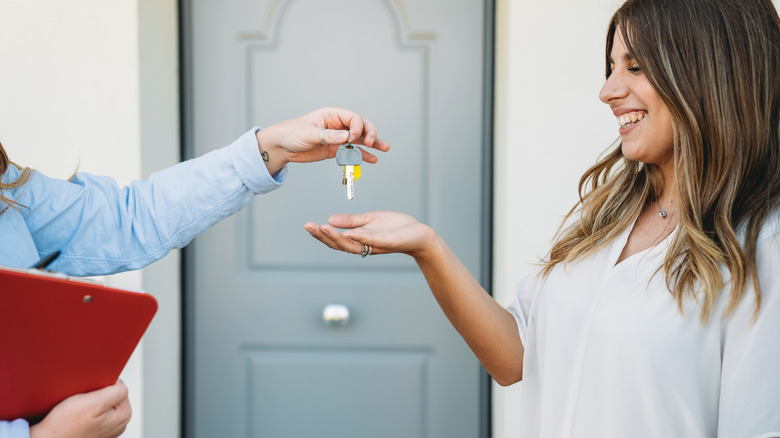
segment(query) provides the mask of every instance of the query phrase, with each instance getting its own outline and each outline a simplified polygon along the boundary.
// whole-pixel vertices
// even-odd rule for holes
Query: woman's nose
[[[620,75],[613,72],[606,80],[599,94],[600,100],[605,103],[608,104],[614,101],[614,100],[622,98],[626,96],[628,92],[627,88],[619,76]]]

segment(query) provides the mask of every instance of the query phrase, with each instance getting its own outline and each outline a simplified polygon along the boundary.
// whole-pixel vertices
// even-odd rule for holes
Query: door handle
[[[346,326],[349,321],[350,312],[346,305],[338,304],[329,304],[323,309],[322,316],[323,320],[326,325],[332,327],[339,327]]]

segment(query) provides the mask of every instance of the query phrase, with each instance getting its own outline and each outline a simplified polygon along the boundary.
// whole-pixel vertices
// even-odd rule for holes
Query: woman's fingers
[[[321,109],[323,118],[326,128],[331,126],[336,129],[346,128],[350,133],[356,137],[363,135],[365,128],[363,117],[353,111],[340,108],[330,107]]]
[[[360,253],[364,245],[371,245],[371,254],[381,254],[411,251],[421,244],[421,235],[427,228],[409,216],[399,213],[384,211],[374,211],[360,214],[335,214],[330,217],[327,224],[321,226],[313,223],[306,223],[305,228],[313,236],[331,248],[353,253]]]
[[[29,431],[32,438],[52,436],[83,437],[117,437],[124,431],[132,415],[127,388],[121,380],[114,385],[86,393],[74,395],[62,401],[51,410],[41,422],[33,426]]]
[[[312,222],[308,222],[304,225],[304,229],[312,235],[313,237],[332,249],[341,249],[336,247],[334,243],[321,229],[320,225]]]
[[[321,226],[322,232],[335,244],[337,248],[350,253],[357,254],[361,252],[363,243],[346,237],[343,233],[331,226],[326,224]]]
[[[377,137],[377,131],[374,123],[367,119],[352,111],[338,108],[324,108],[313,113],[314,114],[321,114],[323,126],[325,129],[324,139],[326,144],[342,144],[348,141],[354,144],[362,145],[385,152],[389,151],[389,144],[381,140]],[[347,138],[347,131],[348,131],[349,138]]]
[[[114,408],[122,402],[128,400],[128,388],[121,379],[116,384],[96,390],[87,394],[88,396],[93,397],[99,402],[101,407],[104,412]]]
[[[376,134],[376,129],[371,121],[367,119],[364,119],[364,130],[362,133],[354,134],[351,130],[350,133],[356,136],[352,139],[352,143],[364,145],[367,147],[379,150],[384,152],[388,151],[390,147],[388,143],[378,138]]]
[[[109,423],[114,425],[114,434],[118,435],[124,432],[132,417],[132,408],[128,398],[124,398],[119,404],[115,406],[110,415]]]
[[[345,237],[337,230],[331,226],[327,225],[320,225],[310,222],[304,225],[304,227],[312,236],[330,248],[333,249],[355,254],[359,254],[362,248],[362,243],[356,241]]]

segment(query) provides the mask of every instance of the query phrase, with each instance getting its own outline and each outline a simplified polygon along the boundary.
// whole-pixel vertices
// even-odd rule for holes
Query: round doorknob
[[[345,305],[339,304],[328,304],[323,310],[323,320],[326,325],[333,327],[338,327],[347,325],[349,321],[349,309]]]

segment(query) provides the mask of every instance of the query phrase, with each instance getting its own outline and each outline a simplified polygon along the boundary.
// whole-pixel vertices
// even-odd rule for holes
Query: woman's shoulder
[[[22,174],[23,169],[11,163],[7,167],[0,180],[0,182],[4,189],[6,185],[12,184],[18,180]]]
[[[5,200],[10,199],[16,201],[19,194],[23,192],[25,188],[29,185],[32,180],[36,179],[37,173],[32,169],[20,167],[12,163],[10,163],[5,171],[0,178],[0,194]]]

